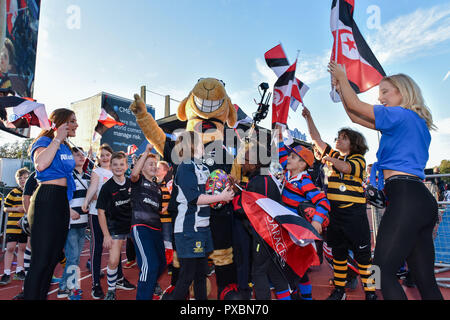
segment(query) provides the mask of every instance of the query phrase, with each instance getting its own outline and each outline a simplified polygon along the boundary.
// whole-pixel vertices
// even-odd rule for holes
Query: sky
[[[237,104],[249,115],[256,111],[260,97],[257,88],[261,82],[268,82],[272,90],[276,76],[266,65],[263,53],[281,42],[291,64],[298,57],[296,76],[311,88],[303,100],[311,112],[323,140],[333,145],[338,129],[349,126],[365,134],[370,149],[366,156],[367,163],[375,162],[378,143],[378,133],[351,123],[340,103],[333,103],[330,98],[330,77],[326,69],[333,41],[330,30],[330,14],[331,0],[285,0],[158,0],[42,0],[40,18],[34,93],[34,98],[46,105],[48,113],[58,107],[69,107],[71,103],[94,95],[102,91],[132,99],[134,93],[139,93],[143,84],[152,92],[172,96],[171,113],[175,113],[179,101],[186,97],[200,77],[213,77],[223,80],[233,103]],[[387,74],[406,73],[418,83],[438,129],[432,136],[428,167],[439,165],[441,160],[450,158],[450,45],[450,4],[445,0],[356,0],[354,18],[360,30]],[[300,108],[297,112],[289,112],[288,128],[308,133]],[[155,107],[157,120],[164,116],[164,97],[147,91],[147,102]],[[378,86],[359,96],[365,103],[378,104]],[[2,143],[18,139],[2,131],[0,138]],[[269,128],[271,120],[270,114],[260,125]],[[32,130],[32,137],[39,131]]]

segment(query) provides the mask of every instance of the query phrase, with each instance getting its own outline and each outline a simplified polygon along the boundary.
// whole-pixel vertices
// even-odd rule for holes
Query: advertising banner
[[[5,95],[8,91],[12,92],[22,97],[32,98],[35,72],[38,33],[40,6],[40,0],[0,0],[0,95]],[[20,128],[14,126],[8,125],[9,120],[6,115],[6,111],[4,109],[0,111],[0,129],[21,136],[29,137],[30,133],[30,126],[19,126]]]

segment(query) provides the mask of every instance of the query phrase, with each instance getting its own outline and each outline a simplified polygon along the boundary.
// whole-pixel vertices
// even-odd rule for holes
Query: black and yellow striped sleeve
[[[21,206],[22,204],[22,191],[16,188],[15,188],[9,192],[5,199],[5,207],[12,207]]]
[[[331,147],[328,143],[327,146],[323,152],[322,157],[326,155],[327,155],[333,158],[339,158],[340,154],[340,153],[332,148]]]
[[[360,177],[362,178],[365,168],[366,164],[365,160],[363,156],[359,154],[354,154],[356,155],[351,155],[347,160],[351,168],[351,170],[349,174],[356,177]]]

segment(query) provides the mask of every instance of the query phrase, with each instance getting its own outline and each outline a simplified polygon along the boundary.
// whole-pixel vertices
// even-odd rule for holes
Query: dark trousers
[[[263,239],[253,230],[252,240],[253,238],[252,255],[252,267],[251,271],[252,281],[254,285],[255,299],[258,300],[271,300],[270,281],[273,285],[276,292],[284,292],[289,290],[289,285],[288,280],[282,271],[280,266],[273,259],[269,251],[270,250]]]
[[[136,300],[152,300],[156,282],[159,277],[164,271],[166,266],[165,249],[161,231],[152,229],[145,226],[134,226],[132,230],[132,235],[136,248],[135,253],[136,251],[137,260],[140,270],[137,288]]]
[[[193,280],[194,282],[194,295],[196,300],[207,300],[207,295],[206,282],[208,263],[208,257],[203,257],[201,258],[178,258],[180,263],[180,269],[177,282],[173,293],[172,300],[184,300],[189,293],[189,288]]]
[[[67,237],[70,218],[70,209],[67,194],[67,187],[52,185],[41,184],[37,189],[31,199],[30,207],[34,212],[33,224],[31,230],[31,243],[32,253],[30,267],[24,283],[24,298],[27,300],[46,300],[54,270],[60,259]]]
[[[236,266],[237,276],[237,281],[239,290],[248,290],[249,288],[250,276],[252,244],[252,238],[248,230],[248,226],[246,229],[245,223],[249,224],[248,220],[242,220],[238,218],[233,218],[233,258]]]
[[[381,289],[384,299],[407,299],[406,295],[399,283],[396,273],[406,260],[412,276],[423,299],[443,300],[442,295],[437,285],[434,272],[434,244],[432,234],[438,215],[438,208],[436,200],[422,182],[409,180],[387,180],[385,187],[386,196],[389,201],[380,223],[378,231],[374,259],[374,264],[379,266],[381,274]]]
[[[366,204],[360,204],[354,203],[351,207],[340,208],[332,203],[330,214],[330,224],[327,229],[327,243],[332,249],[333,259],[342,261],[347,260],[349,250],[353,251],[356,261],[362,265],[369,265],[371,262],[371,249],[370,228],[366,211]]]

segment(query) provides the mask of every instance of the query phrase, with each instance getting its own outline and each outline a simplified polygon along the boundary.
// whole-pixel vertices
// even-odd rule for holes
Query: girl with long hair
[[[378,173],[378,188],[383,189],[387,199],[387,206],[378,230],[374,259],[374,264],[379,267],[381,274],[381,289],[384,299],[408,299],[395,274],[406,260],[413,278],[423,299],[442,299],[442,295],[437,285],[434,273],[434,246],[432,233],[438,217],[438,208],[436,200],[423,183],[425,176],[424,171],[429,155],[429,147],[431,140],[430,130],[435,129],[430,111],[425,104],[419,86],[407,75],[399,74],[383,78],[379,85],[379,100],[382,105],[371,105],[360,101],[349,82],[344,69],[335,62],[330,62],[328,68],[332,76],[332,83],[340,95],[345,110],[352,121],[365,127],[380,131],[382,135],[377,153],[377,161],[373,166],[370,180],[374,182]]]
[[[75,162],[70,148],[65,140],[69,137],[74,137],[78,126],[76,117],[73,111],[63,108],[53,110],[49,119],[52,123],[52,128],[48,130],[43,130],[34,141],[30,148],[30,155],[36,169],[36,178],[40,184],[31,198],[29,215],[33,217],[30,221],[32,228],[31,245],[33,252],[31,259],[30,268],[24,283],[24,298],[28,300],[46,300],[54,269],[59,260],[60,256],[65,244],[69,227],[70,213],[69,201],[73,198],[73,193],[76,188],[72,173],[75,166]]]

